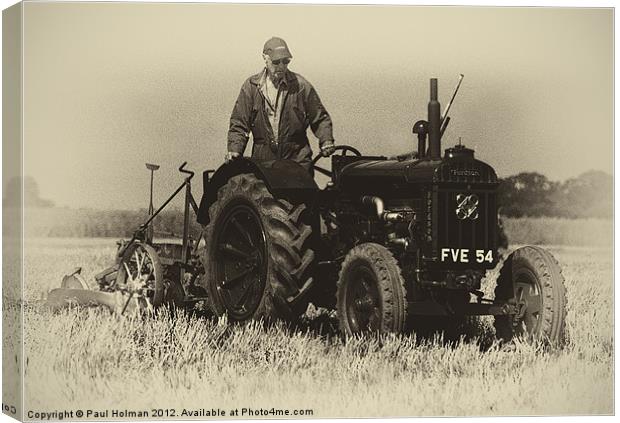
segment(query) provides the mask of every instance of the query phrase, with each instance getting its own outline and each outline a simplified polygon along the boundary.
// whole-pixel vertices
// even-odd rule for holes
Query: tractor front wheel
[[[566,312],[566,298],[564,282],[560,267],[554,257],[547,251],[539,247],[527,246],[518,249],[509,255],[505,261],[499,275],[495,291],[496,301],[516,304],[517,314],[508,316],[495,316],[495,326],[497,337],[508,342],[518,335],[530,340],[539,340],[554,345],[558,345],[564,342],[564,336]]]
[[[352,248],[345,258],[340,272],[337,290],[337,312],[341,331],[346,335],[367,332],[374,333],[403,332],[407,315],[407,306],[405,284],[398,263],[390,251],[382,245],[371,243],[364,243]]]

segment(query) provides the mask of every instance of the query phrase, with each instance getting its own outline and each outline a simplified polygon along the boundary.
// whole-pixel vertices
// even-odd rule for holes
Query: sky
[[[565,180],[592,169],[613,173],[613,13],[611,9],[367,6],[349,6],[69,3],[26,3],[24,17],[24,173],[37,179],[41,195],[61,206],[124,209],[148,207],[149,174],[144,162],[162,165],[155,175],[155,203],[160,203],[183,181],[176,169],[184,160],[196,172],[219,167],[225,154],[228,119],[243,80],[262,69],[261,48],[267,38],[278,35],[287,41],[294,59],[288,68],[306,77],[315,87],[333,120],[336,143],[351,145],[370,155],[393,155],[417,148],[410,128],[416,120],[426,118],[430,78],[437,77],[442,108],[447,104],[460,73],[466,75],[451,112],[451,121],[443,140],[444,148],[459,142],[476,150],[476,157],[494,166],[500,177],[527,171],[541,172],[553,180]],[[201,184],[199,176],[193,190],[199,199]],[[311,145],[318,150],[316,139],[310,134]]]

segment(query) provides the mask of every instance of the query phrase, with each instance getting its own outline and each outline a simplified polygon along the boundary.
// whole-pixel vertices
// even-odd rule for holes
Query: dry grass
[[[240,327],[181,314],[174,318],[165,314],[149,319],[118,318],[103,310],[75,309],[52,315],[35,306],[26,308],[26,410],[91,409],[218,408],[251,408],[314,409],[313,417],[358,416],[605,414],[613,413],[613,329],[612,252],[599,248],[556,247],[552,249],[564,269],[569,301],[568,327],[569,343],[562,351],[550,351],[520,343],[510,352],[493,343],[491,319],[484,318],[472,329],[473,335],[453,346],[437,338],[422,340],[410,335],[342,341],[332,329],[335,321],[326,315],[305,322],[297,328],[252,324]],[[82,264],[88,277],[110,263],[115,245],[109,240],[31,240],[27,245],[26,299],[33,300],[46,288],[56,286],[66,269]],[[493,291],[489,281],[484,289]]]

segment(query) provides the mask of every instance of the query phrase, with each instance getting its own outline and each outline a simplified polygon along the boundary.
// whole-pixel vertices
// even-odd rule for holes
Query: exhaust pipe
[[[430,160],[437,160],[441,159],[441,117],[440,104],[438,100],[438,87],[436,78],[432,78],[430,81],[430,100],[428,106],[428,128],[429,142]]]
[[[393,212],[385,209],[383,200],[377,196],[361,196],[361,203],[367,206],[373,207],[375,211],[377,218],[384,221],[389,222],[397,222],[402,221],[406,218],[402,212]]]

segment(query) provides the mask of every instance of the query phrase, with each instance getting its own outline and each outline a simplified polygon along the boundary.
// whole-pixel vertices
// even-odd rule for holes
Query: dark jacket
[[[228,151],[236,152],[243,154],[251,131],[253,138],[252,157],[261,160],[273,160],[279,158],[295,160],[307,169],[311,169],[312,151],[310,147],[306,131],[309,125],[319,142],[320,147],[333,142],[332,127],[331,119],[321,102],[318,95],[312,85],[299,74],[287,71],[285,78],[286,90],[284,95],[278,132],[278,140],[274,140],[274,135],[265,108],[265,99],[259,88],[260,81],[265,70],[245,80],[231,115],[228,137]]]

